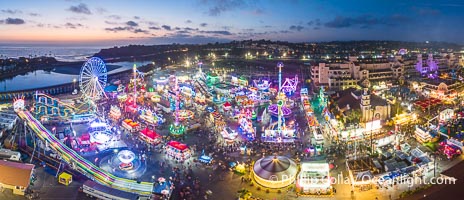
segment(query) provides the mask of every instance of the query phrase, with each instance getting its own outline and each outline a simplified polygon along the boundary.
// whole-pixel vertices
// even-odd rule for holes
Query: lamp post
[[[75,84],[77,80],[75,77],[73,80],[73,92],[75,89]]]
[[[433,169],[434,177],[436,177],[436,173],[437,163],[436,162],[438,154],[435,152],[432,153],[434,160],[434,165]]]
[[[372,114],[371,128],[370,133],[370,139],[371,155],[372,155],[374,151],[373,150],[373,129],[374,115],[375,109],[373,108],[371,108]]]

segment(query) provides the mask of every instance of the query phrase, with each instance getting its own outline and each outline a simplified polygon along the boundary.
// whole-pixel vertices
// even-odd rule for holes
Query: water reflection
[[[73,79],[78,79],[81,66],[66,66],[57,68],[53,70],[37,70],[33,72],[28,73],[24,75],[18,75],[13,78],[11,78],[4,80],[0,80],[0,92],[11,91],[24,90],[36,88],[46,87],[50,86],[63,84],[68,83],[72,83]],[[134,63],[138,66],[145,65],[151,63],[149,60],[144,62],[119,62],[107,64],[108,74],[118,73],[125,70],[132,69]],[[76,83],[77,86],[80,83]]]

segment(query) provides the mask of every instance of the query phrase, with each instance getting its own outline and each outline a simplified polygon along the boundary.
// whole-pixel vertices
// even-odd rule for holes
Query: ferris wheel
[[[97,57],[92,57],[84,63],[81,69],[79,79],[79,84],[82,93],[86,99],[94,101],[99,99],[102,97],[106,96],[104,89],[106,85],[107,79],[107,71],[106,66],[103,60]]]

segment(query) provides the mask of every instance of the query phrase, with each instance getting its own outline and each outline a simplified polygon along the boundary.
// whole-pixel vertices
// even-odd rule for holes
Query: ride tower
[[[176,136],[182,136],[185,132],[185,127],[180,123],[179,116],[180,105],[179,92],[178,80],[176,76],[175,81],[174,91],[175,93],[175,109],[174,111],[175,121],[172,125],[171,123],[169,130],[171,135]]]

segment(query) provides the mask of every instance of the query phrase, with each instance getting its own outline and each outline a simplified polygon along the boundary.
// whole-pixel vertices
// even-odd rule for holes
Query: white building
[[[311,68],[312,81],[318,86],[326,86],[330,89],[344,89],[352,87],[356,87],[358,83],[369,84],[372,82],[378,82],[384,80],[390,81],[402,77],[404,72],[403,64],[397,61],[391,62],[387,61],[383,62],[369,62],[365,63],[356,61],[349,61],[351,62],[339,63],[318,63],[320,64]]]

